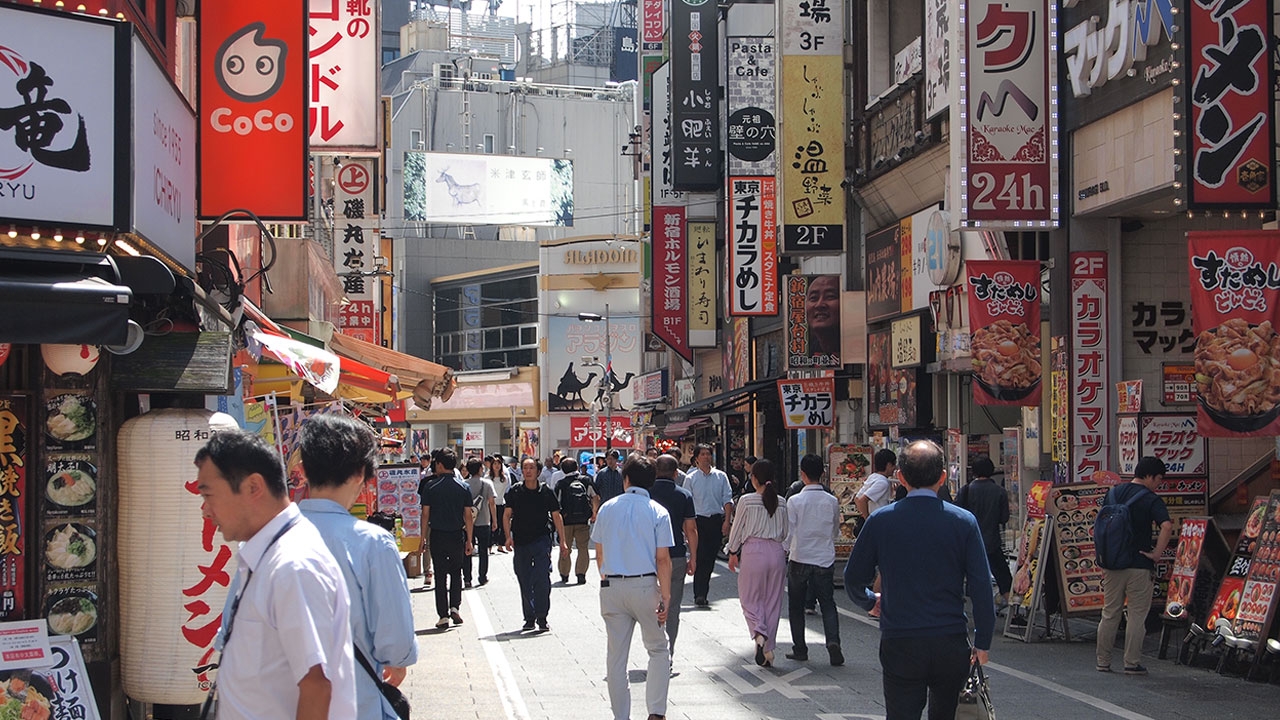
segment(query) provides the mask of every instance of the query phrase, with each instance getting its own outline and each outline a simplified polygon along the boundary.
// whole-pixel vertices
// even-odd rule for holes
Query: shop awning
[[[113,345],[125,344],[128,336],[127,319],[134,292],[122,281],[119,269],[110,256],[94,253],[62,252],[23,248],[0,248],[0,307],[5,309],[0,315],[0,342],[9,343],[43,344],[47,343]]]
[[[739,388],[702,399],[684,406],[667,411],[665,415],[671,421],[678,422],[699,416],[713,414],[737,407],[749,401],[755,393],[775,386],[777,378],[752,381]]]
[[[698,417],[692,419],[668,424],[663,430],[662,433],[665,437],[674,439],[679,438],[686,434],[689,430],[699,425],[709,422],[708,418],[704,417]]]
[[[433,398],[438,397],[447,402],[456,386],[456,381],[450,368],[338,333],[335,333],[330,340],[330,346],[335,353],[384,371],[396,377],[401,388],[412,390],[414,400],[420,407],[429,408]]]

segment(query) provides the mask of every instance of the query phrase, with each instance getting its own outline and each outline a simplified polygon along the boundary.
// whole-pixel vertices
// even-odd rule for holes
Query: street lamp
[[[611,421],[612,409],[612,368],[609,306],[606,302],[603,316],[597,313],[583,312],[578,314],[578,320],[584,322],[598,322],[603,321],[605,325],[605,366],[602,373],[601,381],[601,402],[605,403],[606,415],[605,427],[606,449],[606,455],[612,451],[612,425]]]

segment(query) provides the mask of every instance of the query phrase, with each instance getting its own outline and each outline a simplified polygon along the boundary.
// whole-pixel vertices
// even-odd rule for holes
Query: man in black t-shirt
[[[460,614],[463,566],[472,551],[474,512],[471,489],[455,475],[457,459],[452,450],[445,448],[432,452],[432,469],[435,474],[421,482],[419,492],[422,508],[422,523],[429,528],[430,551],[436,574],[435,597],[438,617],[437,628],[448,628],[451,617],[454,625],[462,624],[463,620]]]
[[[561,470],[566,475],[555,484],[554,492],[560,508],[564,529],[560,535],[565,549],[561,551],[558,566],[560,576],[563,583],[567,584],[571,565],[569,548],[576,545],[578,554],[573,569],[579,584],[586,584],[586,573],[589,566],[590,529],[589,524],[594,518],[599,499],[592,479],[580,472],[577,461],[570,457],[561,461]]]
[[[514,570],[520,587],[523,624],[522,630],[533,630],[536,621],[540,631],[547,632],[551,582],[551,533],[553,526],[561,540],[560,547],[563,553],[568,551],[559,504],[552,490],[538,482],[539,467],[536,458],[526,458],[522,463],[523,482],[510,488],[506,496],[507,511],[504,517],[507,550],[512,550]]]
[[[999,592],[996,602],[998,610],[1007,607],[1012,583],[1008,560],[1005,556],[1001,529],[1010,519],[1008,492],[991,478],[995,471],[993,462],[988,457],[978,457],[972,464],[971,473],[975,478],[957,492],[956,504],[974,514],[981,532],[990,569],[995,578]]]
[[[1132,566],[1124,569],[1103,570],[1104,605],[1097,632],[1097,671],[1111,672],[1111,657],[1122,611],[1127,603],[1127,624],[1124,648],[1124,673],[1128,675],[1145,675],[1149,672],[1141,663],[1142,642],[1145,636],[1145,622],[1153,600],[1155,562],[1161,557],[1172,536],[1173,524],[1163,500],[1154,492],[1167,469],[1165,463],[1158,458],[1146,456],[1136,464],[1133,481],[1114,486],[1106,495],[1102,505],[1121,504],[1139,498],[1128,507],[1138,553]],[[1152,527],[1158,527],[1159,535],[1153,546]]]

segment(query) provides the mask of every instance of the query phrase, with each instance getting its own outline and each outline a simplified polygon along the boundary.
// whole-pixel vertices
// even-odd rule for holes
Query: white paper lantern
[[[45,344],[41,346],[42,356],[47,367],[57,375],[77,374],[83,376],[92,371],[98,362],[100,354],[98,346],[81,344]]]
[[[192,461],[211,433],[238,428],[232,416],[201,409],[162,409],[128,420],[118,432],[120,611],[122,682],[126,696],[143,702],[189,706],[204,702],[212,675],[201,668],[218,660],[211,641],[227,595],[226,583],[236,572],[235,550],[224,542],[220,533],[205,530],[200,497],[194,490],[197,470]]]

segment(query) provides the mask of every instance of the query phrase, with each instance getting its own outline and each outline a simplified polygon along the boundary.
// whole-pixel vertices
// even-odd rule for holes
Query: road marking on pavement
[[[858,714],[831,714],[823,713],[816,716],[817,720],[885,720],[885,715]]]
[[[752,665],[742,665],[741,668],[760,681],[761,685],[755,685],[738,674],[735,669],[727,666],[715,668],[713,672],[742,695],[756,695],[774,691],[789,699],[809,699],[803,690],[824,690],[839,689],[838,685],[809,685],[802,688],[794,686],[794,681],[812,673],[807,668],[801,668],[781,676],[764,672],[763,668]]]
[[[476,599],[479,595],[469,593],[465,595],[468,608],[476,628],[479,640],[491,667],[499,696],[508,720],[530,720],[529,712],[501,646],[494,637],[494,629],[481,600]]]

